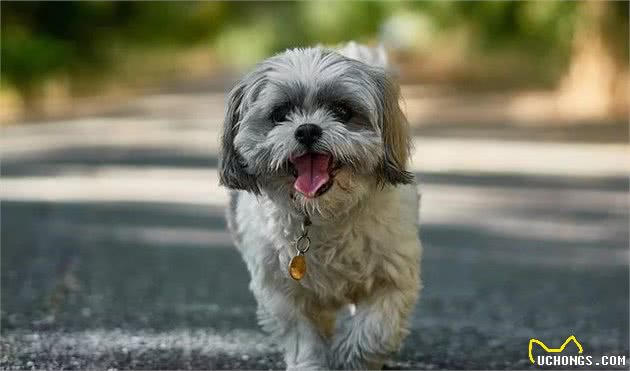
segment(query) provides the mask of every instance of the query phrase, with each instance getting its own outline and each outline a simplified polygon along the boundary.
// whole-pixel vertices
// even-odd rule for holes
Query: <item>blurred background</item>
[[[578,1],[457,2],[2,2],[1,11],[0,147],[2,158],[0,189],[1,225],[1,310],[0,369],[112,368],[157,369],[264,369],[284,367],[280,355],[255,324],[255,303],[247,288],[249,276],[228,235],[223,217],[227,192],[218,186],[217,152],[226,92],[252,64],[287,48],[320,44],[335,46],[351,40],[386,47],[400,82],[416,148],[412,165],[422,191],[421,236],[425,246],[423,268],[424,288],[405,347],[387,366],[399,369],[496,369],[532,367],[526,354],[529,338],[538,338],[552,348],[574,334],[589,355],[628,355],[629,281],[628,240],[628,2]]]

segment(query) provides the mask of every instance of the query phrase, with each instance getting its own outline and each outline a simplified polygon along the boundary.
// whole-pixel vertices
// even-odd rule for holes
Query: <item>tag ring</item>
[[[299,237],[299,238],[296,242],[295,247],[299,254],[303,254],[307,252],[310,248],[311,242],[310,238],[306,235],[304,235]]]

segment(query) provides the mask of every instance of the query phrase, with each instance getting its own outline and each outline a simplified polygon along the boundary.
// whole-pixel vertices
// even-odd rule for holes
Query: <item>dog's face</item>
[[[399,90],[384,70],[343,56],[333,51],[320,48],[290,50],[262,62],[233,89],[229,96],[222,145],[220,168],[221,183],[228,187],[258,193],[263,192],[276,201],[312,214],[331,215],[358,202],[378,185],[411,183],[414,176],[405,170],[409,154],[409,137],[406,120],[399,107]]]

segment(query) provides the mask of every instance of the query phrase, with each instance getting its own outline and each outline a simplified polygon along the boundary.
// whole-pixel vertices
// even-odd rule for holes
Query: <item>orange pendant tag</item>
[[[306,272],[306,264],[305,255],[299,254],[292,258],[289,264],[289,273],[292,278],[297,281],[301,280],[304,276]]]

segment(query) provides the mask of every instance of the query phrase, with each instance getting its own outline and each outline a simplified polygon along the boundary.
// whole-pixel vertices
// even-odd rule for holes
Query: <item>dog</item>
[[[287,369],[380,369],[389,356],[398,351],[408,331],[410,318],[421,289],[420,264],[422,249],[417,229],[419,200],[415,178],[407,169],[411,148],[408,124],[399,104],[400,89],[389,72],[384,51],[352,43],[339,50],[319,47],[291,49],[261,62],[235,86],[229,94],[221,143],[219,169],[221,184],[231,189],[228,226],[251,275],[250,288],[258,302],[257,314],[260,325],[283,350]]]

